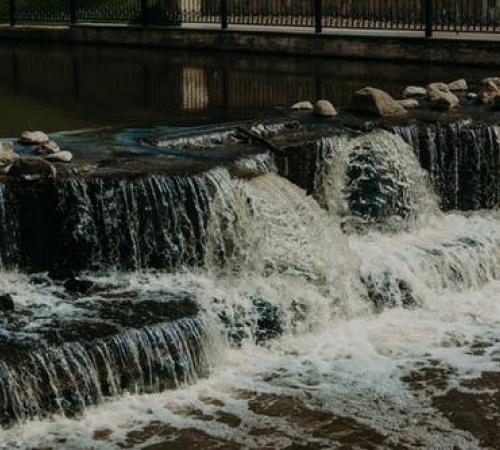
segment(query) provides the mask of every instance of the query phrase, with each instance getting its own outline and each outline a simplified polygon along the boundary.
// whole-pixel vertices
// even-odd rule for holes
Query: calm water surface
[[[19,45],[3,43],[0,48],[0,102],[2,109],[0,116],[0,137],[13,136],[27,128],[55,131],[110,125],[119,126],[191,125],[272,114],[274,107],[306,99],[328,98],[336,105],[344,104],[353,91],[368,85],[382,87],[397,96],[408,83],[422,84],[437,80],[450,81],[463,76],[476,82],[486,75],[485,70],[458,66],[430,66],[331,59],[267,56],[246,54],[134,49],[117,47]]]

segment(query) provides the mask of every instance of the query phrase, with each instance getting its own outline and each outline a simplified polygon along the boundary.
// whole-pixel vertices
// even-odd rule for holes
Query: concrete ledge
[[[103,25],[80,25],[71,27],[0,27],[0,40],[47,42],[61,44],[78,44],[123,45],[149,47],[245,52],[351,58],[430,63],[452,63],[495,66],[500,64],[500,40],[493,40],[444,38],[428,39],[411,33],[407,35],[403,33],[382,35],[371,33],[326,33],[319,35],[302,31],[269,29],[271,30],[233,29],[223,31],[219,29],[181,27],[163,28]]]

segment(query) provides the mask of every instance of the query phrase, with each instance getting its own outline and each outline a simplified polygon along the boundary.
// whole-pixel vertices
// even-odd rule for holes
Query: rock
[[[407,109],[413,109],[419,107],[420,104],[418,100],[410,98],[406,98],[408,99],[398,100],[398,103],[402,106]]]
[[[12,296],[9,294],[4,294],[0,295],[0,311],[13,311],[14,309],[14,304]]]
[[[72,161],[73,157],[72,153],[68,151],[59,151],[59,152],[51,154],[44,155],[43,158],[48,161],[52,162],[56,162],[69,163]]]
[[[263,124],[259,124],[251,127],[249,131],[255,135],[258,136],[262,137],[266,137],[268,133],[267,129],[266,128]],[[204,144],[203,147],[205,146]]]
[[[356,92],[351,98],[347,108],[353,112],[368,113],[374,114],[381,117],[392,117],[404,115],[407,112],[406,109],[395,100],[387,93],[381,90],[370,87],[367,87]]]
[[[478,98],[478,94],[473,92],[468,92],[466,96],[468,99],[472,100],[476,100]]]
[[[29,181],[33,181],[51,178],[55,178],[56,172],[55,167],[43,159],[38,157],[18,157],[9,168],[7,173],[12,176],[24,179]]]
[[[73,277],[69,279],[64,283],[65,289],[69,292],[73,294],[81,294],[85,295],[90,293],[94,289],[95,283],[89,280],[82,279]]]
[[[48,142],[50,140],[49,138],[44,132],[40,131],[24,131],[21,136],[20,140],[22,143],[34,145],[41,144]]]
[[[326,117],[332,117],[337,115],[337,112],[334,107],[329,101],[325,100],[318,100],[314,105],[313,109],[313,113],[316,115]]]
[[[424,97],[427,95],[427,91],[424,87],[416,86],[407,86],[403,92],[403,97],[405,98],[418,97]]]
[[[481,89],[479,90],[478,97],[481,102],[486,105],[493,103],[494,99],[500,95],[500,78],[496,77],[490,77],[482,80],[481,85]]]
[[[463,92],[468,90],[468,85],[466,80],[464,79],[459,79],[447,84],[450,91],[455,92]]]
[[[11,165],[19,156],[15,153],[13,149],[13,145],[10,143],[0,143],[0,167],[5,167]]]
[[[458,106],[459,104],[459,98],[454,94],[450,90],[447,84],[443,83],[432,83],[427,86],[427,91],[428,99],[430,100],[432,109],[441,110],[449,110]]]
[[[309,101],[302,101],[300,102],[296,103],[290,107],[292,108],[290,109],[299,110],[312,110],[313,108],[313,104]]]
[[[54,141],[53,140],[49,140],[48,142],[42,144],[38,147],[37,152],[40,155],[49,155],[54,154],[60,152],[60,148],[58,144]]]

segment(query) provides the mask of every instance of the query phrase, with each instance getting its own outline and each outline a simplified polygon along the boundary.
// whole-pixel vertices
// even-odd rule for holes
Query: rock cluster
[[[14,150],[14,144],[5,142],[0,143],[0,170],[11,176],[33,181],[55,177],[56,173],[56,168],[52,163],[70,163],[74,157],[70,151],[62,151],[57,143],[53,140],[45,133],[41,131],[24,131],[21,135],[18,141],[22,146],[29,147],[34,151],[28,156],[17,154]]]
[[[442,111],[450,110],[459,106],[462,101],[466,104],[478,103],[490,107],[492,111],[500,110],[500,77],[489,77],[482,80],[479,91],[475,92],[471,92],[467,80],[463,79],[458,79],[449,83],[436,82],[428,84],[426,88],[419,86],[409,86],[404,89],[402,95],[405,100],[399,102],[409,109],[408,104],[402,103],[409,99],[414,99],[418,98],[420,102],[425,101],[428,106],[432,109]]]
[[[72,156],[70,152],[62,152],[58,144],[45,133],[41,131],[24,131],[18,141],[22,144],[31,146],[35,149],[35,154],[40,156],[48,160],[60,162],[71,162]],[[60,152],[65,154],[61,157],[56,157],[53,155],[58,155]]]

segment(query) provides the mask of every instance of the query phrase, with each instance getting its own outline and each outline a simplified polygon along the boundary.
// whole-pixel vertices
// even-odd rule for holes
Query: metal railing
[[[0,22],[12,24],[93,23],[126,23],[147,25],[178,25],[185,23],[218,24],[223,30],[232,25],[241,25],[314,28],[315,32],[321,33],[323,29],[354,29],[420,31],[430,37],[434,31],[500,33],[500,0],[0,0]]]

